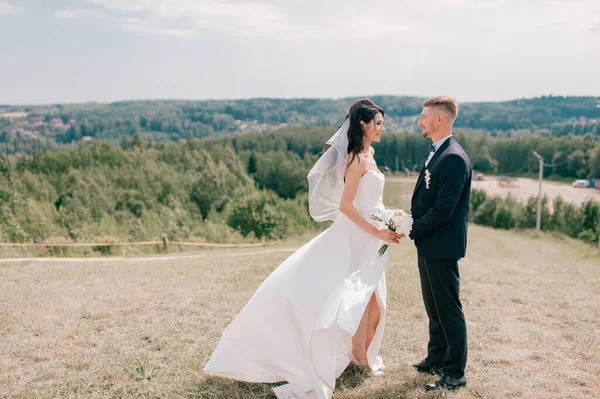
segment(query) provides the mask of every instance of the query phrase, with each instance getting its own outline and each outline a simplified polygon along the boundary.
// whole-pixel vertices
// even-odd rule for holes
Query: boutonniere
[[[429,189],[431,180],[431,174],[429,170],[427,168],[425,171],[425,179],[426,189]]]

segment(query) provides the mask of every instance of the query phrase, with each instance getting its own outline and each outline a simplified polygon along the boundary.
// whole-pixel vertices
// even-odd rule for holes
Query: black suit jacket
[[[414,221],[410,236],[414,241],[420,256],[427,258],[440,259],[458,259],[464,257],[466,252],[472,171],[471,163],[468,156],[454,138],[450,136],[435,153],[427,167],[422,170],[415,187],[411,202],[411,211]],[[428,189],[425,180],[425,170],[430,171],[430,183]]]

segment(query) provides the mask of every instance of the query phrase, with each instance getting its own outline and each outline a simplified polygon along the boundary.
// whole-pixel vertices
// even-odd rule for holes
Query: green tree
[[[586,178],[589,172],[587,155],[583,150],[579,149],[571,153],[567,158],[567,167],[569,175],[575,177],[582,178]]]
[[[285,236],[287,229],[287,219],[280,206],[280,200],[276,195],[269,193],[256,193],[241,199],[234,204],[227,222],[229,226],[239,231],[242,235],[246,236],[252,232],[258,238],[280,238]]]
[[[126,210],[132,213],[135,217],[140,218],[145,210],[146,206],[142,193],[135,191],[127,191],[122,193],[117,200],[115,206],[115,211]]]
[[[600,203],[595,202],[592,200],[587,200],[582,206],[582,213],[583,219],[582,224],[582,229],[591,231],[595,234],[598,233],[598,228],[600,224]]]
[[[307,185],[306,176],[310,167],[304,162],[296,154],[280,152],[270,152],[261,155],[254,178],[260,188],[269,189],[274,191],[281,197],[287,199],[294,198],[298,193],[307,191]]]
[[[562,208],[563,219],[565,223],[565,232],[569,237],[577,238],[580,232],[583,231],[583,215],[581,211],[581,207],[578,207],[571,203],[565,203]]]
[[[474,215],[473,219],[474,223],[482,225],[494,227],[495,223],[495,218],[496,210],[498,206],[500,199],[496,197],[488,198],[488,199],[480,205]]]
[[[537,197],[530,197],[525,205],[521,210],[520,214],[518,218],[517,226],[521,228],[535,228],[537,224],[537,204],[538,200]],[[550,219],[550,215],[548,205],[548,199],[546,195],[542,198],[541,207],[541,212],[540,225],[541,230],[546,230]]]
[[[248,174],[255,174],[257,171],[257,160],[256,156],[254,152],[252,152],[248,160],[248,165],[247,170]]]
[[[566,226],[564,218],[564,210],[565,202],[560,195],[554,199],[553,208],[553,212],[550,218],[548,228],[549,230],[554,231],[561,232],[567,234]]]
[[[473,168],[474,170],[486,173],[496,173],[498,169],[498,162],[491,155],[489,150],[487,146],[480,149],[472,158]]]
[[[139,134],[137,133],[135,133],[132,137],[131,144],[132,148],[140,148],[142,145],[143,144]]]
[[[481,189],[472,189],[471,194],[470,200],[471,206],[470,213],[471,217],[475,214],[480,206],[485,202],[487,198],[485,190]]]
[[[494,214],[494,222],[493,227],[499,229],[503,229],[507,230],[512,229],[516,226],[517,222],[519,207],[518,203],[510,197],[499,201]]]
[[[598,145],[588,152],[589,156],[589,171],[588,178],[600,179],[600,145]]]

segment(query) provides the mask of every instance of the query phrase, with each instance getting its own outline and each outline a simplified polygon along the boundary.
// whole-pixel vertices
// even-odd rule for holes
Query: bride
[[[303,398],[328,399],[332,397],[336,380],[352,360],[372,374],[378,374],[384,365],[379,355],[384,328],[386,305],[386,284],[384,270],[388,261],[389,251],[380,256],[378,250],[383,243],[398,243],[403,236],[385,228],[379,228],[369,217],[385,209],[382,202],[384,179],[373,158],[372,142],[379,142],[385,129],[383,125],[384,111],[367,98],[353,104],[339,130],[328,140],[325,152],[309,172],[309,212],[316,221],[334,220],[332,225],[289,257],[269,275],[246,305],[226,329],[204,370],[207,374],[251,382],[289,382],[273,389],[279,399]]]

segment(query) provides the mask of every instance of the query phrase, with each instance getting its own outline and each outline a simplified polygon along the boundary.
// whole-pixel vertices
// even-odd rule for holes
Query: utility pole
[[[532,153],[538,158],[539,162],[539,187],[537,207],[536,230],[537,233],[540,233],[541,227],[541,216],[542,190],[543,170],[544,166],[543,159],[536,151],[532,150]]]

